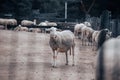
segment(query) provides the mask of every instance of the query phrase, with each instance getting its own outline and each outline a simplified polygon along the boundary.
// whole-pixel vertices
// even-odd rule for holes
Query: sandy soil
[[[65,54],[63,53],[59,53],[58,55],[57,68],[52,68],[51,62],[52,60],[52,51],[49,45],[49,34],[39,33],[22,32],[18,32],[10,31],[0,30],[0,80],[94,80],[95,70],[94,66],[95,56],[96,55],[94,51],[93,53],[91,46],[83,46],[81,45],[81,41],[77,39],[75,41],[76,44],[75,49],[75,66],[72,66],[72,56],[69,55],[69,65],[65,65]]]

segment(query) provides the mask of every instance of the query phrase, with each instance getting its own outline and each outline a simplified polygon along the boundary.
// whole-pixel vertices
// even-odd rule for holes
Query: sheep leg
[[[89,46],[92,46],[92,42],[90,40],[89,42]]]
[[[98,43],[96,43],[96,47],[95,50],[96,52],[99,48],[98,47]]]
[[[57,56],[55,50],[53,50],[53,62],[52,66],[55,67],[56,67],[56,62]]]
[[[92,46],[92,43],[91,38],[88,38],[88,46]]]
[[[88,46],[90,46],[88,38],[87,41],[86,41]]]
[[[73,60],[72,58],[73,62],[72,66],[74,66],[74,45],[72,48],[72,56]]]
[[[70,56],[71,54],[71,48],[70,50]]]
[[[81,39],[80,34],[80,32],[78,32],[78,39]]]
[[[84,41],[83,33],[81,35],[82,45],[83,47],[83,39]]]
[[[5,24],[5,30],[7,30],[7,24]]]
[[[83,45],[83,38],[82,40],[82,47]]]
[[[91,40],[90,44],[91,42],[91,46],[93,46],[93,42]]]
[[[78,31],[74,31],[75,38],[77,38],[78,37],[77,32]]]
[[[79,32],[79,39],[81,39],[81,32]]]
[[[82,47],[84,44],[84,39],[82,39]]]
[[[87,46],[87,40],[86,35],[83,41],[83,45],[86,46]]]
[[[83,45],[86,46],[86,37],[83,42]]]
[[[93,49],[91,50],[95,51],[95,50],[96,45],[94,41],[93,44]]]
[[[89,42],[87,37],[86,40],[85,45],[88,46],[89,46]]]
[[[68,56],[67,52],[65,52],[66,56],[66,65],[68,65]]]
[[[54,57],[55,51],[53,50],[52,58],[53,56],[52,61],[52,67],[54,67]]]
[[[74,30],[74,35],[77,36],[76,30],[75,32]]]

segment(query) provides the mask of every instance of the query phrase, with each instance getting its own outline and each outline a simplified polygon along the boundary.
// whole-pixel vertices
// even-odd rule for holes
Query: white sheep
[[[82,30],[82,45],[86,45],[87,41],[89,46],[89,42],[92,42],[92,34],[94,31],[92,28],[88,27],[83,27]]]
[[[93,45],[93,49],[94,51],[96,47],[98,42],[98,38],[100,31],[97,31],[95,30],[92,35],[92,41]]]
[[[96,79],[94,80],[120,80],[120,40],[118,39],[112,38],[114,39],[110,39],[104,43],[100,49],[98,50],[96,60]]]
[[[40,28],[29,28],[29,32],[40,33],[42,32]]]
[[[32,21],[26,20],[22,20],[21,23],[22,26],[27,26],[36,25],[36,20]]]
[[[17,20],[15,19],[6,19],[0,18],[0,24],[5,26],[6,31],[7,29],[7,25],[17,25]]]
[[[2,30],[6,27],[4,25],[0,25],[0,30]]]
[[[96,50],[100,47],[101,47],[102,44],[107,40],[111,38],[111,36],[112,32],[107,29],[103,29],[99,31],[94,31],[92,35],[93,49],[94,50]],[[95,49],[95,48],[96,48],[97,49]]]
[[[47,23],[43,22],[42,21],[39,25],[38,23],[38,26],[47,26]]]
[[[41,26],[57,26],[57,23],[53,22],[45,21],[43,22],[42,22],[38,25]]]
[[[118,38],[116,39],[120,39],[120,35],[116,37]]]
[[[68,65],[68,53],[67,55],[68,50],[70,50],[70,54],[71,54],[71,50],[72,50],[73,60],[73,66],[74,64],[74,50],[75,44],[74,39],[74,35],[71,31],[67,30],[65,30],[61,32],[56,31],[57,29],[53,27],[52,26],[50,34],[50,38],[49,42],[51,49],[52,47],[53,55],[53,67],[56,67],[56,63],[57,57],[58,52],[65,52],[66,56],[66,65]]]
[[[15,19],[7,19],[7,25],[17,25],[17,20]]]
[[[24,27],[20,25],[18,26],[13,30],[16,31],[24,31],[28,32],[28,28],[26,27]]]
[[[57,26],[57,23],[53,22],[47,22],[47,26]]]
[[[91,23],[86,21],[84,23],[87,27],[91,27]]]
[[[79,24],[76,24],[74,27],[74,35],[79,38],[81,38],[81,34],[82,30],[81,32],[82,27],[86,26],[82,23]]]
[[[51,33],[49,32],[53,29],[52,28],[54,28],[56,27],[51,27],[51,28],[47,28],[45,29],[45,33]],[[61,32],[63,30],[56,28],[56,30],[57,31]]]

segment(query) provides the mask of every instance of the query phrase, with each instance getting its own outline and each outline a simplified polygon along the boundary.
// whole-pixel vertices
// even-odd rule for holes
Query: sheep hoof
[[[72,66],[75,66],[73,63]]]
[[[58,68],[56,66],[52,66],[54,68]]]
[[[68,65],[68,63],[64,64],[67,65]]]

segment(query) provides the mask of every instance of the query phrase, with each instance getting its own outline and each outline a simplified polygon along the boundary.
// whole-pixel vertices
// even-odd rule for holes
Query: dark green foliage
[[[30,0],[18,0],[17,6],[16,9],[16,14],[19,16],[27,16],[31,14],[32,8],[32,1]]]
[[[68,18],[72,18],[79,19],[84,18],[86,13],[91,15],[94,16],[99,16],[102,12],[104,10],[107,8],[111,10],[115,10],[114,11],[116,10],[115,8],[119,5],[116,5],[115,4],[119,4],[114,1],[114,4],[114,5],[112,5],[111,4],[113,0],[95,0],[95,3],[88,13],[84,11],[83,7],[82,7],[80,2],[81,0],[0,0],[0,14],[4,14],[9,13],[15,14],[15,17],[30,17],[32,15],[32,11],[38,9],[40,13],[54,13],[58,14],[55,16],[58,18],[64,18],[64,6],[65,1],[69,2],[68,3]],[[94,0],[82,0],[83,2],[87,12],[87,10],[88,10],[93,1]],[[117,15],[119,12],[118,8],[117,8]]]

